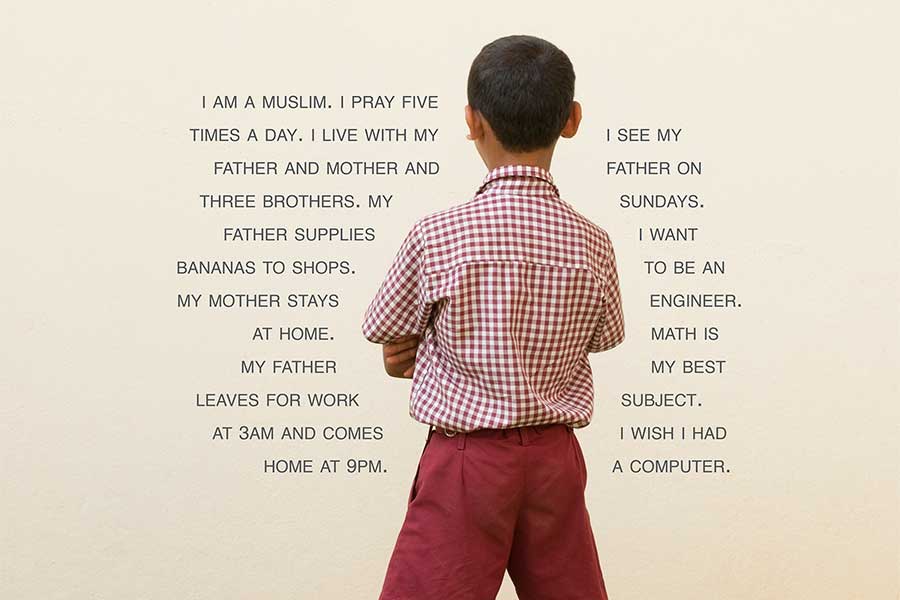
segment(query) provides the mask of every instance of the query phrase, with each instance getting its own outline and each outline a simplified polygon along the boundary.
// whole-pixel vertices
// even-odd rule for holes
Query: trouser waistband
[[[427,441],[436,431],[448,438],[456,438],[459,450],[465,448],[466,440],[470,438],[504,439],[516,436],[520,445],[529,445],[535,438],[557,430],[569,432],[573,430],[573,426],[562,423],[549,424],[508,428],[485,428],[467,432],[457,431],[447,428],[436,426],[429,426]]]

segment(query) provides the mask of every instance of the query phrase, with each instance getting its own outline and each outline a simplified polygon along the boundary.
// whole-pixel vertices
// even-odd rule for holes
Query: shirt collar
[[[550,190],[554,195],[559,196],[559,191],[549,171],[541,167],[535,165],[515,164],[498,166],[488,172],[477,191],[476,195],[480,194],[487,188],[497,184],[493,183],[508,178],[518,179],[525,178],[530,178],[534,180],[535,187],[539,190],[542,188]],[[500,186],[504,183],[501,181]]]

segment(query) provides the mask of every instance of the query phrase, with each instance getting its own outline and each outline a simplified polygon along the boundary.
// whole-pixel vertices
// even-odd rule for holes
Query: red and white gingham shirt
[[[614,249],[607,233],[561,199],[549,171],[533,165],[504,165],[490,170],[472,200],[419,218],[406,236],[384,280],[366,312],[361,332],[371,342],[384,343],[412,334],[423,336],[417,351],[409,410],[414,420],[458,431],[559,423],[582,427],[590,423],[593,412],[594,389],[588,353],[608,350],[624,340],[624,324]]]

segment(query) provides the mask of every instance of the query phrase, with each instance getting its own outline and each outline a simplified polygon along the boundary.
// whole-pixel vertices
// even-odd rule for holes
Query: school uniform
[[[417,421],[430,426],[408,497],[407,513],[387,568],[380,600],[493,600],[507,570],[521,600],[606,599],[607,595],[584,496],[587,474],[576,431],[592,422],[594,385],[588,354],[615,348],[624,339],[624,323],[614,249],[607,233],[563,201],[549,171],[533,165],[505,165],[490,170],[470,201],[425,216],[415,221],[365,314],[361,332],[372,342],[385,343],[410,334],[420,335],[408,412]]]

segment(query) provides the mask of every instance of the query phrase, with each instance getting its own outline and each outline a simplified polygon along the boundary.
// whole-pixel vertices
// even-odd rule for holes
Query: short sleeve
[[[362,326],[362,333],[369,341],[382,344],[409,335],[423,333],[429,320],[431,304],[425,301],[425,284],[422,271],[423,254],[424,250],[420,223],[418,220],[408,233],[401,245],[379,289],[366,310]]]
[[[586,352],[599,352],[611,349],[621,343],[624,338],[624,319],[617,267],[614,249],[610,243],[609,254],[604,266],[605,278],[605,287],[603,291],[601,313],[599,321],[586,348]]]

